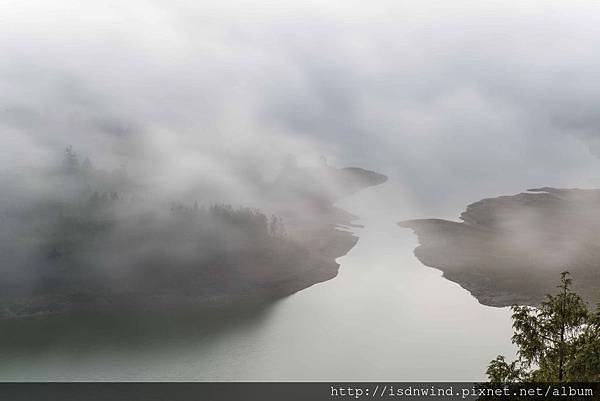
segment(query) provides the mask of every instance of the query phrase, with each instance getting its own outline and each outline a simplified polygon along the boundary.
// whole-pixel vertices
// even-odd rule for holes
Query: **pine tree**
[[[597,380],[600,375],[600,312],[591,313],[582,298],[572,290],[572,281],[569,272],[561,273],[561,280],[558,293],[554,295],[547,295],[545,300],[537,308],[526,306],[512,306],[514,334],[511,341],[518,347],[518,360],[509,364],[502,355],[491,361],[487,371],[488,376],[492,382],[537,381],[572,381]]]
[[[68,146],[65,150],[64,163],[64,167],[65,171],[69,173],[73,173],[79,171],[79,160],[77,155],[73,150],[72,146]]]

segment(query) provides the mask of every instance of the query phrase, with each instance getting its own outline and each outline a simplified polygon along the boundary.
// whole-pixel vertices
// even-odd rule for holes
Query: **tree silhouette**
[[[64,168],[66,172],[71,173],[79,171],[80,163],[79,165],[79,160],[77,155],[74,151],[72,147],[73,146],[69,146],[65,149],[64,162]]]

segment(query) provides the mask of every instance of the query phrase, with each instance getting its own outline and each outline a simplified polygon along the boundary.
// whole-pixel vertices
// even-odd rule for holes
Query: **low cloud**
[[[380,2],[375,5],[352,1],[304,2],[268,2],[234,1],[217,2],[161,1],[107,2],[93,5],[64,0],[60,4],[26,0],[3,2],[0,46],[5,56],[0,63],[0,124],[4,138],[2,167],[51,159],[69,144],[106,167],[125,164],[133,171],[143,171],[157,186],[178,191],[206,177],[229,177],[229,191],[244,187],[236,172],[252,168],[268,176],[290,152],[310,162],[323,153],[337,164],[357,164],[389,173],[423,198],[452,186],[466,190],[474,186],[488,192],[490,181],[500,186],[585,182],[590,171],[598,167],[598,121],[600,58],[595,51],[600,10],[596,4],[567,2],[515,4],[511,2]]]

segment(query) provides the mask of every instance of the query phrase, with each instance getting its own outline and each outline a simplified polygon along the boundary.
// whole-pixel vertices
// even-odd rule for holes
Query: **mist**
[[[600,186],[600,51],[600,4],[586,1],[439,1],[435,0],[329,1],[177,0],[86,1],[0,0],[0,315],[4,378],[47,379],[291,380],[362,379],[479,380],[488,361],[500,352],[511,354],[508,304],[538,304],[566,264],[573,265],[575,288],[589,300],[596,300],[596,191],[550,189]],[[407,219],[419,238],[396,224]]]
[[[0,46],[5,56],[0,63],[0,122],[3,132],[2,161],[3,167],[47,161],[70,145],[105,168],[126,164],[131,172],[141,172],[154,185],[168,191],[187,191],[194,182],[222,177],[221,187],[244,194],[244,181],[236,170],[254,169],[268,175],[290,153],[311,162],[324,153],[335,164],[358,164],[366,168],[386,168],[423,199],[437,191],[501,181],[519,171],[523,181],[533,182],[551,176],[577,181],[581,171],[598,167],[592,155],[597,153],[598,56],[594,46],[598,32],[598,5],[586,2],[530,2],[521,5],[492,1],[480,2],[475,6],[467,2],[381,2],[374,6],[356,2],[172,2],[150,1],[91,3],[69,2],[4,1],[2,7]]]

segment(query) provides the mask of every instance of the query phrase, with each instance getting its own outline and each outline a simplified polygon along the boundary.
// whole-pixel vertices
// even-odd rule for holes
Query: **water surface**
[[[0,368],[0,377],[4,380],[268,380],[483,380],[486,364],[500,352],[512,356],[510,310],[481,306],[471,295],[456,284],[442,278],[440,271],[422,266],[412,254],[417,240],[410,230],[399,228],[396,223],[421,212],[406,202],[392,182],[362,192],[341,202],[340,206],[358,215],[363,228],[352,229],[361,239],[346,256],[339,259],[341,266],[338,278],[311,287],[267,307],[241,316],[231,315],[217,321],[198,316],[187,316],[185,327],[167,319],[131,324],[123,333],[113,328],[111,322],[100,317],[71,322],[67,334],[62,324],[55,324],[48,336],[63,340],[37,347],[5,349]],[[22,335],[41,335],[29,332]]]

